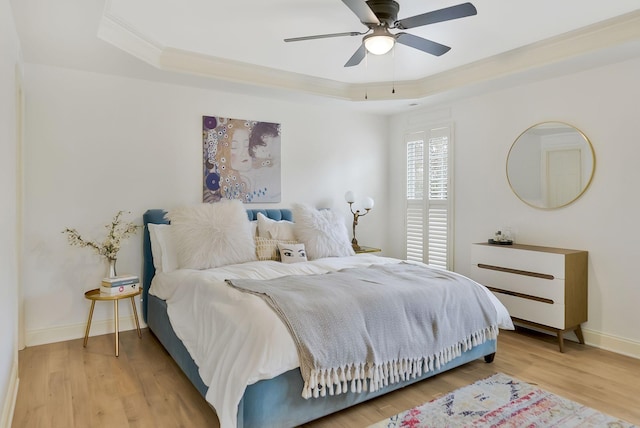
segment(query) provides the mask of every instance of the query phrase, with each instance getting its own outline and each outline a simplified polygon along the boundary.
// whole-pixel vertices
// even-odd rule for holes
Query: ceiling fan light
[[[395,43],[395,38],[391,35],[380,35],[375,33],[364,37],[364,45],[368,52],[375,55],[383,55],[389,52],[393,47]]]

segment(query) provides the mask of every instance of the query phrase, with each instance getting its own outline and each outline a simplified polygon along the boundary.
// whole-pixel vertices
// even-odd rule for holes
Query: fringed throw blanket
[[[375,391],[389,384],[418,376],[438,368],[472,347],[496,338],[498,333],[496,310],[483,290],[476,284],[462,276],[446,271],[405,263],[342,270],[326,274],[291,276],[268,280],[234,279],[226,282],[242,291],[253,293],[263,298],[280,317],[289,329],[297,347],[304,384],[302,396],[306,398],[337,394],[366,390]]]

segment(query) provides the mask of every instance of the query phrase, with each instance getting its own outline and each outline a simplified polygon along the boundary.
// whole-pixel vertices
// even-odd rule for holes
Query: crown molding
[[[631,13],[509,51],[444,72],[413,81],[376,83],[368,85],[359,84],[350,86],[350,100],[363,100],[362,94],[367,93],[367,99],[388,100],[402,98],[424,98],[459,88],[501,79],[513,75],[560,63],[605,49],[633,42],[640,42],[640,10]],[[395,86],[395,94],[390,90]]]
[[[159,68],[169,71],[186,73],[238,83],[242,83],[265,87],[283,89],[298,92],[302,92],[334,98],[343,99],[349,99],[348,94],[349,84],[328,79],[324,79],[315,77],[242,62],[214,57],[173,48],[164,48],[159,60]]]
[[[163,46],[136,31],[133,27],[109,12],[108,2],[99,26],[98,37],[107,42],[161,70],[184,73],[226,81],[304,93],[352,101],[380,100],[418,99],[469,86],[487,82],[560,63],[609,48],[627,43],[640,41],[640,10],[636,11],[478,61],[417,80],[397,82],[380,82],[365,84],[341,82],[237,61],[230,60]]]
[[[98,28],[97,37],[111,44],[137,58],[142,60],[155,67],[160,69],[160,58],[164,49],[160,44],[140,33],[132,26],[127,23],[123,20],[109,12],[110,1],[106,1],[105,10],[102,16]]]

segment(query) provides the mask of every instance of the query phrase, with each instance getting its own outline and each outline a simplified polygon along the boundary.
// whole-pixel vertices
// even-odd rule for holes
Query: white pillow
[[[205,269],[256,260],[255,244],[251,229],[251,225],[241,201],[224,199],[219,202],[210,204],[206,203],[178,208],[169,212],[167,216],[170,220],[177,251],[180,268]]]
[[[268,238],[280,240],[295,240],[294,227],[292,222],[285,220],[276,221],[267,217],[263,213],[257,212],[258,232],[258,236]]]
[[[298,241],[304,243],[308,259],[312,260],[325,257],[339,257],[355,255],[355,253],[350,242],[347,229],[343,219],[336,213],[330,210],[318,210],[310,206],[299,204],[294,204],[292,208],[294,224],[295,235]]]
[[[173,241],[173,236],[171,226],[167,224],[157,224],[149,223],[148,225],[154,266],[157,272],[171,272],[179,268],[178,257],[175,244]]]
[[[256,247],[256,252],[258,260],[263,261],[271,260],[276,261],[281,261],[280,254],[278,247],[278,243],[294,244],[298,242],[294,241],[289,241],[285,240],[281,241],[273,239],[260,237],[255,237]]]
[[[307,258],[304,243],[289,243],[279,242],[278,247],[282,263],[295,263],[307,261]]]

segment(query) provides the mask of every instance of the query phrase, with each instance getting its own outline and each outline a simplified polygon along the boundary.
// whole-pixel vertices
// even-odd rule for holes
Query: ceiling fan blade
[[[284,39],[285,42],[292,42],[308,40],[327,38],[337,37],[350,36],[357,36],[366,34],[367,33],[355,32],[345,32],[341,33],[337,33],[317,35],[299,37],[291,38]]]
[[[447,46],[408,33],[397,33],[396,36],[396,41],[401,44],[415,48],[422,51],[436,56],[440,56],[452,49],[448,46]]]
[[[476,15],[478,10],[470,3],[464,3],[458,5],[433,11],[396,21],[395,28],[402,29],[408,29],[435,23]]]
[[[350,67],[358,65],[365,57],[366,55],[366,49],[363,43],[360,46],[352,56],[345,64],[344,67]]]
[[[375,24],[379,25],[380,23],[379,19],[367,4],[364,0],[342,0],[345,5],[355,14],[362,23],[367,24]]]

